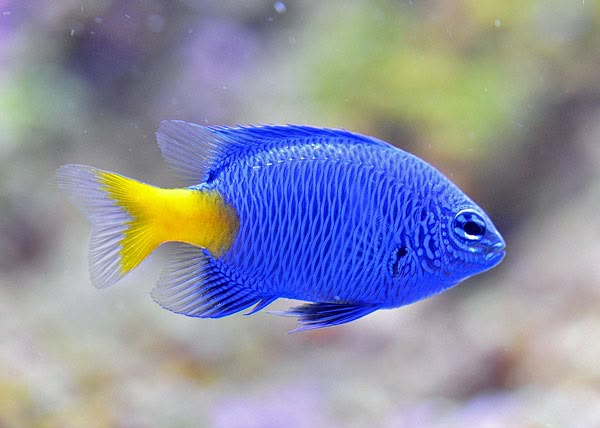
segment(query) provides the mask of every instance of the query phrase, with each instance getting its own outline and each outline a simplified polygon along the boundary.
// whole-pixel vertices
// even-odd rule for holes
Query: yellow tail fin
[[[90,268],[92,281],[96,287],[108,287],[132,270],[161,244],[170,241],[183,242],[207,249],[216,257],[230,247],[237,233],[239,223],[234,209],[228,205],[216,191],[185,188],[179,189],[161,189],[114,173],[79,165],[65,165],[58,170],[57,175],[59,186],[67,191],[87,215],[92,225],[92,236],[90,244]]]

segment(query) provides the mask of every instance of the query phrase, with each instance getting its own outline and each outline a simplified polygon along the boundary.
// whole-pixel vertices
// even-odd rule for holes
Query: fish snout
[[[506,244],[503,239],[499,237],[500,240],[496,243],[492,245],[488,246],[485,252],[485,260],[490,261],[498,259],[498,261],[502,259],[505,255]]]

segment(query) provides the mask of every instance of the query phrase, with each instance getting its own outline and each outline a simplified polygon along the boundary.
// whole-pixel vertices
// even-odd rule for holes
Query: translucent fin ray
[[[178,243],[157,285],[152,291],[152,297],[162,307],[176,313],[193,317],[208,318],[219,318],[233,314],[254,305],[258,305],[251,312],[256,312],[274,300],[274,298],[262,296],[250,289],[234,281],[220,271],[214,260],[207,251],[189,245]]]
[[[337,140],[348,144],[355,143],[379,145],[383,147],[391,147],[389,144],[377,139],[339,129],[328,129],[297,125],[270,125],[235,127],[218,126],[203,126],[179,120],[163,120],[157,132],[157,140],[165,161],[190,185],[196,184],[206,181],[210,181],[215,172],[232,159],[245,155],[251,155],[262,149],[270,147],[283,146],[310,142],[319,143],[327,139],[328,143],[333,143]]]
[[[65,165],[57,171],[56,176],[58,186],[67,193],[72,200],[87,216],[92,226],[89,251],[90,274],[93,285],[99,288],[105,288],[115,283],[127,273],[121,269],[121,244],[132,218],[123,208],[118,206],[106,190],[99,178],[105,171],[82,165]]]
[[[156,135],[158,144],[165,161],[181,178],[191,185],[203,182],[208,171],[209,166],[215,156],[219,142],[215,140],[214,134],[206,127],[178,120],[162,121]]]

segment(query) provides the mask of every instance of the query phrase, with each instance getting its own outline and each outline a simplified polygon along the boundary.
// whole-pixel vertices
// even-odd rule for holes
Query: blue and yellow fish
[[[179,121],[163,121],[156,135],[164,158],[192,185],[185,188],[163,189],[89,166],[65,165],[57,171],[58,184],[70,194],[91,220],[90,266],[92,282],[97,287],[107,287],[119,281],[164,242],[180,242],[151,296],[167,310],[194,317],[220,318],[250,308],[253,314],[280,297],[310,302],[279,314],[298,317],[300,331],[350,322],[377,310],[402,306],[446,290],[465,279],[496,266],[504,257],[505,242],[485,212],[456,186],[429,164],[381,140],[340,130],[298,126],[210,127]]]

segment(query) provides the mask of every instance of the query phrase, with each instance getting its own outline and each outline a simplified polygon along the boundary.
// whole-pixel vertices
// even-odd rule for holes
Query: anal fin
[[[222,272],[216,262],[206,250],[184,244],[179,244],[157,285],[152,291],[152,296],[155,301],[164,308],[176,313],[192,317],[209,318],[221,318],[243,310],[254,305],[257,305],[250,313],[257,312],[275,299],[269,296],[260,295],[250,288],[237,283]]]
[[[354,304],[342,303],[310,303],[290,308],[289,310],[280,312],[270,312],[274,314],[291,317],[297,317],[299,326],[290,332],[291,333],[339,325],[353,321],[377,310],[381,308],[377,305]]]

